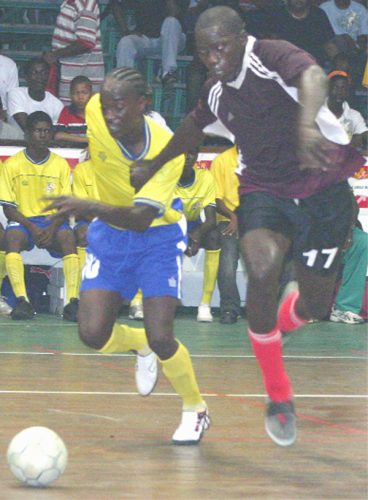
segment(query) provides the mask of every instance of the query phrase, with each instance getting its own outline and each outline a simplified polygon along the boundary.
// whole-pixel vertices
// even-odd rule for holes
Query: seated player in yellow
[[[183,157],[175,158],[163,168],[158,176],[154,176],[136,193],[130,183],[130,166],[137,158],[153,158],[168,142],[172,134],[144,115],[146,83],[140,73],[133,69],[119,68],[107,75],[100,94],[93,96],[87,106],[86,115],[90,150],[99,202],[60,196],[51,202],[48,209],[58,209],[61,215],[74,215],[78,217],[97,217],[89,226],[86,264],[83,271],[78,321],[80,337],[84,343],[102,353],[114,353],[132,350],[137,351],[136,380],[138,391],[147,396],[153,389],[157,380],[156,354],[160,361],[163,372],[182,399],[183,409],[181,422],[172,438],[173,444],[198,444],[209,423],[207,407],[199,391],[188,349],[174,337],[173,329],[176,307],[180,297],[182,256],[186,248],[186,225],[182,215],[171,210],[175,188],[183,169]],[[116,322],[123,298],[131,300],[139,288],[143,291],[144,329],[133,328]],[[173,212],[169,223],[163,216],[169,210]]]
[[[72,191],[73,195],[79,198],[92,199],[98,200],[98,194],[95,186],[93,172],[93,168],[90,160],[88,160],[75,165],[72,175]],[[76,241],[78,255],[79,259],[80,272],[81,274],[85,264],[86,257],[87,237],[88,228],[92,218],[87,219],[79,219],[75,221],[76,223],[73,229]]]
[[[5,260],[5,231],[3,226],[0,222],[0,292],[1,290],[3,281],[6,273]],[[0,295],[0,315],[8,315],[11,313],[12,309],[8,303],[7,304],[6,298]],[[0,159],[0,173],[3,164]]]
[[[211,173],[206,170],[195,168],[195,164],[198,156],[198,150],[187,154],[183,172],[175,191],[175,196],[181,199],[183,206],[183,211],[188,223],[188,247],[185,253],[189,256],[193,256],[197,254],[200,248],[205,248],[204,274],[202,295],[201,302],[198,308],[197,320],[201,322],[212,322],[213,318],[210,306],[213,293],[215,288],[219,264],[220,250],[219,234],[216,228],[216,197],[215,182]]]
[[[24,278],[24,266],[20,251],[30,250],[35,246],[46,249],[55,257],[62,256],[64,273],[66,285],[67,303],[63,311],[64,320],[77,321],[79,281],[79,267],[74,235],[65,218],[59,216],[52,221],[46,220],[51,211],[44,212],[47,202],[41,198],[47,195],[71,194],[70,169],[66,160],[48,149],[48,144],[52,136],[52,120],[46,113],[39,111],[26,116],[26,133],[27,147],[5,161],[1,172],[0,181],[0,202],[3,206],[8,222],[5,238],[6,252],[6,268],[12,288],[17,299],[16,307],[11,311],[11,317],[16,320],[33,319],[35,311],[28,299]]]

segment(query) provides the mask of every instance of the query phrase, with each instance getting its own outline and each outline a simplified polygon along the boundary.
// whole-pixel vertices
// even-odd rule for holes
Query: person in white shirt
[[[353,0],[328,0],[320,5],[320,7],[327,15],[334,31],[337,36],[343,38],[345,44],[352,46],[355,44],[363,49],[367,41],[368,31],[368,9],[358,2]]]
[[[368,144],[368,128],[363,117],[360,112],[350,107],[347,101],[349,94],[350,80],[347,72],[336,70],[331,72],[328,76],[330,80],[329,85],[329,90],[326,104],[330,110],[338,119],[346,131],[351,140],[351,144],[358,149],[366,149]]]
[[[5,118],[7,107],[7,96],[8,92],[14,88],[19,87],[19,83],[18,70],[16,63],[11,59],[3,55],[0,55],[0,90],[1,108],[3,112]]]
[[[24,131],[26,120],[28,115],[36,111],[45,111],[51,118],[53,123],[56,123],[61,112],[64,106],[63,103],[49,92],[45,90],[49,72],[49,65],[43,58],[35,58],[30,60],[26,68],[26,78],[28,87],[21,87],[11,90],[8,94],[8,109],[9,123],[15,123]]]

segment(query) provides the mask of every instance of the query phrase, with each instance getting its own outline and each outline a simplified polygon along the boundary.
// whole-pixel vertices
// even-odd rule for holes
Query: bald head
[[[225,6],[220,6],[207,9],[200,15],[196,24],[195,29],[195,34],[204,29],[208,29],[216,27],[221,27],[221,32],[225,35],[236,35],[242,33],[245,29],[243,20],[235,10]]]

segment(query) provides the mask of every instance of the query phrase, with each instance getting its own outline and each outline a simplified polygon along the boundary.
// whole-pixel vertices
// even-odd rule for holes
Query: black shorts
[[[266,228],[282,234],[292,240],[292,250],[294,259],[319,274],[326,275],[335,271],[340,261],[341,249],[344,245],[353,221],[353,195],[347,181],[329,187],[322,191],[309,197],[297,200],[280,198],[265,192],[253,192],[242,196],[237,212],[238,220],[239,236],[242,237],[245,233],[255,229]]]

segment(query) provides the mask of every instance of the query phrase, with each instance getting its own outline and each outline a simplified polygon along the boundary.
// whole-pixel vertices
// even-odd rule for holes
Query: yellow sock
[[[79,278],[81,283],[82,273],[85,263],[86,259],[86,248],[84,247],[79,247],[78,245],[77,249],[77,253],[79,260],[79,269],[80,276]]]
[[[1,290],[1,289],[3,281],[6,271],[5,256],[6,256],[5,251],[0,251],[0,292]]]
[[[220,249],[216,250],[206,250],[205,253],[204,271],[203,284],[203,289],[201,303],[210,305],[212,297],[215,287],[217,278],[219,263],[220,253]]]
[[[123,324],[115,323],[110,337],[106,344],[98,351],[102,353],[110,353],[127,352],[131,350],[137,351],[142,355],[148,354],[150,351],[145,331],[143,328],[133,328]]]
[[[161,365],[162,363],[163,372],[168,379],[175,390],[183,399],[183,409],[189,411],[203,411],[206,407],[199,390],[197,383],[190,356],[188,351],[184,345],[178,342],[178,349],[172,357],[166,360],[160,360]]]
[[[6,268],[11,285],[14,293],[16,297],[24,297],[28,300],[25,283],[24,272],[24,266],[22,258],[20,254],[15,252],[7,253],[5,257]]]
[[[142,291],[139,289],[137,293],[133,299],[131,301],[130,305],[137,305],[142,304],[143,299],[142,296]]]
[[[66,295],[67,303],[69,303],[71,298],[77,298],[79,295],[79,288],[80,284],[79,273],[79,258],[77,254],[70,254],[63,257],[63,269],[65,281]]]

